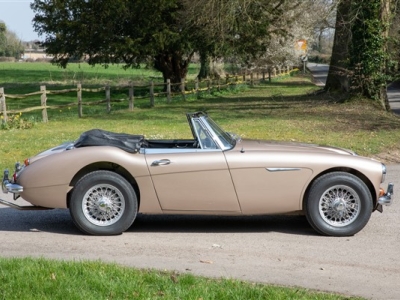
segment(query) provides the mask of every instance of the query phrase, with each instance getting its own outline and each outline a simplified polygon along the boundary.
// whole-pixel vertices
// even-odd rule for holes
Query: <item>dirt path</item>
[[[297,286],[366,297],[372,299],[400,299],[400,193],[400,165],[390,165],[388,180],[395,182],[395,203],[382,214],[375,212],[366,228],[354,237],[342,238],[323,237],[315,234],[303,217],[279,217],[275,216],[259,217],[216,217],[140,216],[130,230],[122,235],[113,237],[95,237],[82,235],[74,226],[67,210],[37,211],[18,211],[0,205],[0,252],[3,257],[26,256],[81,260],[96,259],[142,268],[165,269],[217,277],[231,277],[246,280],[292,286]]]

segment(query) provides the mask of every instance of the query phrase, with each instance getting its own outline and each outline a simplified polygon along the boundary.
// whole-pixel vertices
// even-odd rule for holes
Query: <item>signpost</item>
[[[300,58],[303,63],[303,74],[305,74],[306,65],[307,59],[308,61],[307,50],[307,40],[303,39],[299,40],[298,40],[295,45],[295,49],[302,52],[304,54],[301,54]]]

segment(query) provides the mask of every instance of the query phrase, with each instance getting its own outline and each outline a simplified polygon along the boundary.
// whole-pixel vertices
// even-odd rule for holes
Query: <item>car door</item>
[[[218,149],[145,149],[145,157],[151,176],[162,210],[171,211],[200,211],[209,212],[213,211],[224,212],[240,212],[240,208],[229,170],[222,150]]]

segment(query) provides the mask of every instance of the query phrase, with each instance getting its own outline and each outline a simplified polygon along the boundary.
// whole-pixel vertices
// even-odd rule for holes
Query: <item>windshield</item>
[[[230,149],[235,145],[236,141],[230,134],[226,132],[215,123],[210,117],[206,116],[204,116],[208,124],[217,136],[222,143],[224,147],[224,149]]]

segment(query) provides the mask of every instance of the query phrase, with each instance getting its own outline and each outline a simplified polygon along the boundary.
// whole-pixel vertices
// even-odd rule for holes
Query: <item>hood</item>
[[[242,139],[238,141],[237,140],[236,149],[247,151],[262,151],[285,152],[296,152],[319,153],[335,153],[345,155],[357,155],[353,151],[336,147],[324,146],[313,144],[293,142],[268,141],[260,140],[254,140]]]

